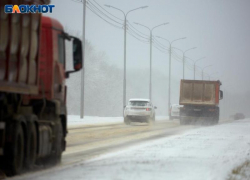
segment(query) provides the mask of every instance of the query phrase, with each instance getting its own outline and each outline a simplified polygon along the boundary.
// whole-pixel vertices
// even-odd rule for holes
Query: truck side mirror
[[[83,58],[82,53],[82,43],[80,39],[74,37],[73,42],[73,63],[74,69],[75,71],[79,71],[82,67],[82,62]]]
[[[220,100],[224,99],[223,98],[223,91],[220,90]]]

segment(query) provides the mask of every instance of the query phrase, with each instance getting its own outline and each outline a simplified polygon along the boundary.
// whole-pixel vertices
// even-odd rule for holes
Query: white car
[[[174,104],[170,106],[169,115],[169,119],[171,120],[175,119],[179,119],[180,117],[180,108],[184,107],[182,106],[184,105]]]
[[[153,123],[155,120],[155,109],[158,107],[154,107],[150,100],[148,99],[130,99],[127,106],[125,107],[124,112],[124,123],[128,125],[131,122],[142,122]]]

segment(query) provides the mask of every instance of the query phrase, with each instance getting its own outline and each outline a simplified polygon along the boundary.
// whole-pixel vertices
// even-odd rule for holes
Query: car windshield
[[[131,106],[149,106],[149,102],[145,101],[130,101],[129,104]]]

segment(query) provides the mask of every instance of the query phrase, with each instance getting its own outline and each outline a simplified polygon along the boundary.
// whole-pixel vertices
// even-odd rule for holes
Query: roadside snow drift
[[[79,115],[68,115],[68,124],[69,126],[88,125],[99,124],[116,123],[123,123],[123,117],[105,117],[85,116],[84,119],[81,119]],[[160,121],[168,119],[168,116],[157,116],[156,119],[158,121]]]
[[[77,166],[71,167],[63,170],[41,175],[40,177],[33,177],[34,179],[41,180],[57,179],[64,180],[72,179],[77,180],[83,179],[92,180],[100,179],[105,180],[115,179],[119,180],[124,179],[147,179],[194,180],[221,180],[228,179],[233,169],[248,160],[250,160],[250,119],[244,119],[246,120],[235,121],[230,123],[207,127],[203,127],[191,130],[184,134],[160,139],[119,152],[107,155],[101,158],[86,162],[83,162]]]

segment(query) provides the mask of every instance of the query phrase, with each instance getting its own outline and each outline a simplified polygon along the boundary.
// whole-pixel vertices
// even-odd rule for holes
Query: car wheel
[[[130,122],[129,118],[125,117],[124,118],[124,122],[126,125],[130,125],[131,122]]]
[[[152,125],[154,122],[154,118],[148,118],[147,121],[148,125]]]

